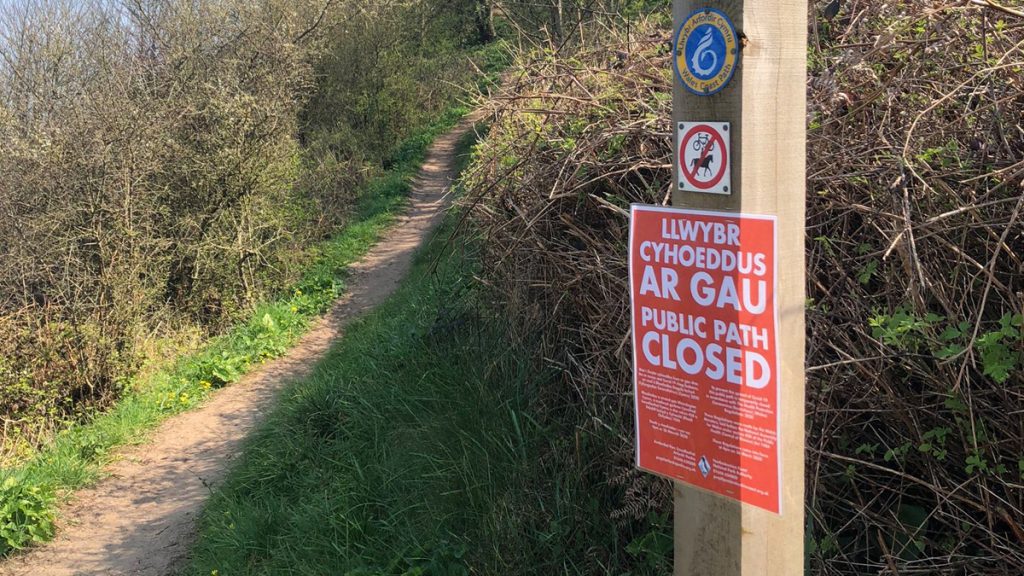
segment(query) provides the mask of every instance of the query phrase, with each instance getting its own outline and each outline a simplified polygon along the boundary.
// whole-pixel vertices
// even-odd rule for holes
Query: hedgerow
[[[1024,564],[1024,449],[1022,378],[1022,177],[1024,94],[1019,80],[1024,61],[1024,28],[1011,12],[949,3],[907,1],[882,3],[841,3],[838,14],[813,12],[809,54],[808,241],[807,552],[812,574],[904,573],[1017,575]],[[492,109],[495,122],[470,171],[473,190],[466,201],[484,237],[483,277],[519,342],[542,344],[537,357],[560,370],[564,378],[541,392],[539,401],[578,425],[580,443],[607,485],[611,518],[624,523],[670,509],[670,485],[634,470],[626,249],[629,203],[665,204],[671,200],[671,29],[654,24],[588,42],[571,55],[536,49],[521,56]]]

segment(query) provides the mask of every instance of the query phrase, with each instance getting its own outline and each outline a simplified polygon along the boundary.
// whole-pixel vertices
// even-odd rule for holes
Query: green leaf
[[[963,336],[963,331],[957,327],[951,326],[947,326],[944,330],[939,337],[942,340],[947,342],[957,340]]]
[[[869,284],[874,276],[879,266],[878,260],[871,260],[868,264],[864,266],[858,275],[858,280],[860,284],[865,285]]]
[[[944,400],[944,404],[945,408],[958,413],[965,413],[967,409],[967,405],[957,396],[954,395],[949,397]]]
[[[277,328],[275,321],[269,313],[263,315],[261,321],[261,325],[269,332],[275,332]]]

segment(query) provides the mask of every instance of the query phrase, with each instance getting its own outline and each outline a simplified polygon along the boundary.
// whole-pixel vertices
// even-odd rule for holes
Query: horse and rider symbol
[[[679,189],[683,191],[722,194],[730,194],[730,154],[729,123],[689,123],[681,122],[678,126],[677,155],[679,182]]]
[[[691,173],[695,173],[699,170],[706,175],[712,175],[710,167],[715,158],[714,153],[715,143],[711,141],[710,134],[700,132],[694,140],[691,146],[693,150],[701,153],[701,156],[690,159],[691,169]]]

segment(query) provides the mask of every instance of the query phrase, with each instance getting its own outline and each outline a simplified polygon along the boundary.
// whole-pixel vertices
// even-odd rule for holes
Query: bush
[[[591,482],[602,487],[604,503],[615,521],[632,525],[670,510],[670,483],[635,471],[632,435],[631,373],[626,336],[629,322],[626,251],[628,206],[632,202],[661,203],[669,182],[670,126],[671,110],[669,53],[664,44],[667,29],[634,31],[644,41],[632,41],[633,52],[624,64],[619,61],[616,42],[571,55],[572,65],[538,52],[521,55],[508,76],[523,79],[498,93],[492,108],[496,121],[488,138],[478,147],[467,177],[470,190],[466,202],[484,237],[483,276],[494,291],[495,306],[508,318],[513,341],[527,349],[539,342],[542,356],[565,376],[557,384],[541,390],[539,400],[549,410],[577,427],[579,445],[593,464]],[[541,77],[547,90],[536,90]]]
[[[995,12],[912,2],[874,3],[853,14],[816,18],[810,53],[808,264],[808,561],[813,574],[848,575],[887,571],[1016,576],[1024,564],[1022,396],[1021,302],[1022,203],[1019,185],[1024,95],[1014,77],[1024,65],[1018,46],[1024,33]],[[582,438],[601,438],[599,477],[620,488],[612,517],[624,520],[670,510],[670,486],[633,470],[626,245],[629,203],[667,203],[672,164],[670,29],[644,29],[572,55],[572,65],[541,52],[521,56],[511,75],[524,79],[500,95],[493,109],[496,121],[471,170],[475,192],[467,203],[485,234],[484,277],[519,340],[541,342],[545,359],[565,375],[561,383],[542,392],[544,400],[578,424]]]
[[[30,544],[43,542],[52,538],[54,531],[54,516],[51,505],[53,501],[52,495],[40,487],[27,485],[12,477],[6,477],[0,485],[0,556],[12,550],[19,550]]]
[[[144,341],[192,324],[217,333],[294,273],[281,255],[309,240],[302,225],[310,218],[300,192],[293,187],[300,168],[296,123],[304,95],[311,85],[310,57],[318,50],[312,34],[303,45],[292,42],[316,18],[320,2],[250,4],[228,0],[139,4],[130,10],[125,3],[24,2],[0,8],[0,35],[8,48],[0,72],[0,169],[6,175],[0,185],[0,263],[0,322],[9,326],[14,337],[1,344],[0,409],[10,435],[36,441],[44,431],[85,417],[115,400],[141,361]]]

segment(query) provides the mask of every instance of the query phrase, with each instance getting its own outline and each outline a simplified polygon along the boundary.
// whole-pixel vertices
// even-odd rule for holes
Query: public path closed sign
[[[776,262],[776,221],[774,217],[683,210],[653,206],[633,205],[630,240],[630,275],[638,467],[776,513],[780,513],[779,404],[779,352],[777,347]]]

